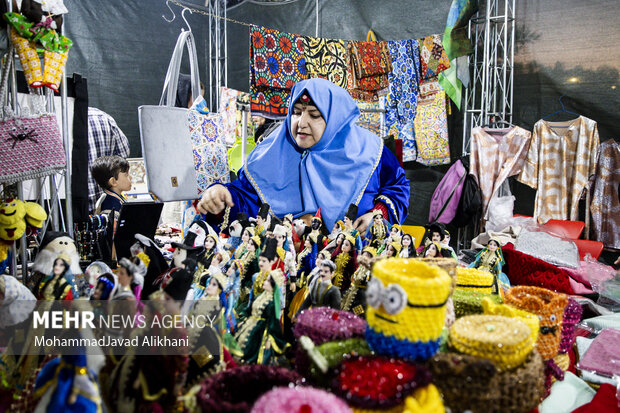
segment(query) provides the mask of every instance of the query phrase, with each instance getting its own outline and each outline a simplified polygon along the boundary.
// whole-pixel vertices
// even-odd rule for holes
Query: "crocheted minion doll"
[[[408,359],[422,361],[427,359],[437,352],[446,313],[446,304],[451,292],[452,281],[450,276],[441,268],[416,260],[395,258],[377,262],[372,269],[373,276],[369,283],[366,291],[368,328],[366,334],[367,341],[376,353]]]

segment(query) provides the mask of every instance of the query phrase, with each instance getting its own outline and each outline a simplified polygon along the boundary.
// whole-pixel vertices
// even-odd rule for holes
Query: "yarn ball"
[[[278,387],[264,394],[254,405],[251,411],[253,413],[271,413],[275,412],[306,413],[348,413],[352,411],[343,400],[334,395],[323,390],[310,387]]]
[[[302,336],[308,336],[317,346],[330,341],[341,340],[358,337],[363,338],[365,333],[367,324],[365,320],[349,312],[333,309],[329,307],[316,307],[302,312],[298,317],[294,330],[295,339],[299,339]]]
[[[204,412],[218,412],[235,413],[248,412],[259,397],[276,387],[302,384],[303,379],[298,373],[281,367],[261,365],[246,365],[223,371],[207,378],[201,382],[201,388],[197,397],[198,404]]]

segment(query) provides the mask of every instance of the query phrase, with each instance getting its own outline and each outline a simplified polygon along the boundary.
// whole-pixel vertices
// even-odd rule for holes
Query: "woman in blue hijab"
[[[230,218],[235,217],[238,212],[244,212],[251,216],[255,216],[261,204],[270,204],[272,213],[279,217],[292,212],[295,218],[308,214],[314,215],[319,208],[326,228],[332,228],[337,220],[343,219],[350,203],[358,205],[358,216],[353,225],[362,233],[371,221],[373,209],[381,209],[388,222],[401,224],[407,216],[410,190],[404,171],[393,154],[385,148],[380,138],[355,124],[360,112],[355,102],[346,90],[326,80],[317,78],[299,82],[292,89],[289,111],[283,124],[252,151],[234,182],[224,185],[217,184],[210,187],[204,194],[198,205],[199,212],[211,214],[206,219],[215,223],[227,205],[231,207]]]

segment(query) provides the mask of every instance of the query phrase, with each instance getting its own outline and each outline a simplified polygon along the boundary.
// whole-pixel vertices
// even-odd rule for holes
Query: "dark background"
[[[564,93],[567,109],[598,121],[601,140],[620,137],[619,91],[620,43],[620,17],[618,0],[517,0],[514,93],[514,123],[530,130],[538,119],[559,109],[558,98]],[[137,106],[158,103],[169,59],[183,24],[178,6],[171,5],[178,17],[171,23],[165,22],[161,15],[172,16],[162,0],[127,1],[113,0],[64,0],[70,12],[66,17],[66,34],[75,42],[68,60],[68,73],[79,72],[88,79],[89,104],[110,113],[129,138],[132,157],[141,156],[137,117]],[[451,0],[319,0],[319,36],[353,40],[365,39],[368,29],[372,28],[380,40],[416,38],[443,32]],[[299,0],[281,4],[260,4],[248,1],[241,3],[237,0],[228,10],[228,18],[301,34],[315,35],[316,13],[314,0]],[[228,23],[228,87],[247,91],[249,34],[247,25]],[[412,182],[412,201],[409,223],[426,224],[429,195],[447,167],[430,168],[408,163],[408,174]],[[202,80],[208,88],[208,16],[185,13],[196,38]],[[534,191],[520,184],[511,182],[516,199],[515,213],[530,214],[533,210]],[[460,156],[462,115],[454,110],[450,123],[452,159]],[[191,0],[183,3],[204,7],[204,0]],[[554,120],[570,119],[573,115],[557,115]]]

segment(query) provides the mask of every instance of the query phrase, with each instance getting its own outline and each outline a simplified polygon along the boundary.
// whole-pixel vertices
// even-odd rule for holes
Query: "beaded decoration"
[[[402,405],[405,399],[417,389],[427,386],[431,380],[430,372],[425,366],[408,363],[403,360],[387,358],[380,356],[361,356],[346,360],[335,370],[331,388],[334,393],[346,400],[355,411],[371,411],[376,410],[385,411],[398,406],[397,411],[402,411]]]
[[[368,285],[366,295],[368,304],[367,313],[368,328],[365,336],[373,350],[379,354],[401,357],[421,361],[430,357],[438,350],[439,340],[446,316],[446,303],[450,294],[452,281],[449,275],[439,267],[427,264],[419,260],[394,258],[378,261],[373,268],[373,276]]]
[[[434,382],[441,391],[445,405],[455,412],[469,411],[491,413],[521,413],[530,411],[538,405],[544,392],[544,365],[541,357],[536,351],[532,351],[523,364],[513,370],[499,371],[493,363],[488,360],[473,356],[450,353],[441,353],[436,355],[430,360],[429,367],[432,373]]]
[[[562,327],[562,335],[558,352],[561,354],[569,351],[575,342],[575,325],[580,322],[583,311],[582,307],[576,300],[569,298],[568,304],[565,309],[563,316]]]
[[[295,412],[304,413],[349,413],[352,411],[343,400],[332,394],[323,390],[310,387],[277,387],[261,396],[252,408],[251,413]]]
[[[562,323],[564,310],[568,303],[568,299],[566,295],[548,290],[543,288],[531,286],[516,286],[506,291],[505,298],[506,303],[521,309],[535,314],[539,317],[540,325],[539,336],[537,342],[537,349],[545,361],[551,359],[558,353],[561,336]]]
[[[473,315],[460,318],[450,327],[450,345],[460,352],[466,354],[490,359],[500,370],[508,370],[521,365],[535,346],[536,340],[532,337],[530,328],[517,318],[491,315]]]

